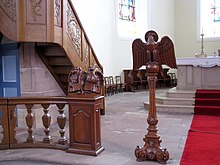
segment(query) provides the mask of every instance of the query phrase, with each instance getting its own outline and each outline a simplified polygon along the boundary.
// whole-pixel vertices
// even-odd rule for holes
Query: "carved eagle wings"
[[[159,42],[157,42],[158,38],[157,33],[153,31],[148,31],[145,36],[145,38],[147,43],[142,42],[142,40],[140,39],[135,39],[132,44],[133,62],[133,69],[138,69],[142,66],[147,64],[148,62],[152,61],[156,61],[158,62],[160,66],[165,65],[169,66],[171,68],[177,68],[175,54],[174,50],[174,46],[172,40],[167,36],[162,37],[161,41]],[[152,44],[148,43],[148,36],[149,32],[154,33],[153,36],[155,42]]]

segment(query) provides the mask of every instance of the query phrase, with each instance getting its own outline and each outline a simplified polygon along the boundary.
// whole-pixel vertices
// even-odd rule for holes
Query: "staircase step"
[[[192,105],[168,105],[160,104],[156,104],[156,109],[158,112],[162,112],[175,113],[175,114],[178,113],[183,114],[181,113],[185,114],[189,114],[194,113],[194,106]],[[146,110],[149,110],[150,107],[148,102],[144,102],[144,106]]]
[[[179,90],[175,87],[174,87],[156,96],[156,108],[158,112],[178,113],[183,113],[187,114],[194,113],[194,109],[195,97],[194,99],[195,94],[195,90]],[[147,109],[149,109],[149,103],[145,101],[144,106]]]
[[[67,76],[70,72],[72,68],[72,66],[54,66],[53,69],[54,69],[54,73],[56,74],[60,74],[64,75],[67,74]]]
[[[64,75],[59,75],[60,81],[64,83],[68,83],[68,74],[62,74]]]
[[[72,66],[71,63],[68,58],[67,58],[63,56],[59,57],[61,56],[57,57],[59,56],[51,56],[49,57],[48,58],[49,64],[51,65],[55,65],[68,66]]]
[[[57,44],[45,42],[40,42],[36,43],[36,46],[39,47],[43,47],[56,46]]]
[[[46,47],[46,49],[44,49],[44,52],[45,56],[65,56],[66,57],[65,51],[59,47],[52,46],[50,47]]]
[[[220,116],[220,106],[197,106],[196,104],[195,109],[195,114],[206,115],[215,115]]]
[[[197,98],[195,101],[195,105],[204,106],[220,106],[220,98]]]
[[[174,105],[178,103],[178,105],[194,105],[194,98],[178,98],[162,97],[157,97],[156,99],[156,103],[160,104],[169,105]]]
[[[62,47],[59,46],[61,45],[55,44],[41,43],[37,43],[36,48],[37,49],[42,60],[48,68],[64,92],[65,93],[67,94],[68,88],[68,76],[73,66]]]
[[[179,90],[175,87],[173,88],[172,88],[166,92],[166,97],[171,98],[194,98],[195,96],[195,90]]]
[[[199,98],[220,98],[220,90],[197,90],[196,93],[196,97]]]

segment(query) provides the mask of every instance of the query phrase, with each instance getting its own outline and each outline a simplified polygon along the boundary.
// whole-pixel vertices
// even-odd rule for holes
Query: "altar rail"
[[[67,113],[72,113],[75,119],[81,123],[73,123],[77,125],[73,128],[79,132],[81,127],[80,124],[85,124],[82,122],[91,123],[90,127],[92,127],[92,122],[96,122],[96,126],[99,130],[92,132],[90,136],[95,136],[100,139],[99,134],[100,134],[100,123],[99,118],[93,118],[94,114],[91,109],[86,110],[86,106],[82,107],[76,107],[80,110],[73,114],[73,112],[69,111],[69,105],[73,105],[78,106],[78,103],[85,101],[91,105],[95,99],[89,98],[58,97],[57,97],[19,97],[15,98],[0,98],[0,149],[28,148],[50,148],[67,150],[71,148],[71,136],[73,137],[76,133],[70,129],[70,127]],[[100,112],[100,107],[96,107],[95,111],[99,117]],[[78,135],[78,141],[80,141],[79,137],[80,138],[85,139],[82,129],[81,137]],[[90,144],[90,137],[86,135],[87,140],[87,145]],[[89,130],[94,128],[88,128]],[[83,116],[85,113],[86,117]],[[91,144],[93,144],[92,140]],[[92,119],[93,121],[89,120]]]

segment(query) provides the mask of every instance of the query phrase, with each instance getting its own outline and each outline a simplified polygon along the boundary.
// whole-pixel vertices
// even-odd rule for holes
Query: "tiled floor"
[[[65,151],[45,149],[21,149],[0,151],[0,165],[20,165],[20,164],[24,165],[28,164],[37,165],[61,164],[80,165],[133,165],[150,164],[148,165],[158,164],[157,162],[147,161],[141,162],[137,162],[134,155],[134,151],[137,145],[142,146],[144,143],[143,138],[146,133],[147,126],[146,119],[148,111],[144,109],[143,102],[148,99],[148,91],[144,91],[140,92],[126,92],[106,97],[106,115],[101,117],[102,145],[106,150],[96,157],[79,155],[67,153]],[[187,134],[192,118],[192,114],[173,113],[169,111],[170,112],[158,112],[158,117],[159,121],[158,126],[158,133],[162,141],[161,146],[163,148],[167,148],[170,158],[167,163],[171,165],[179,165]],[[157,90],[157,94],[169,89],[161,89]],[[7,160],[18,160],[16,161],[9,161]]]

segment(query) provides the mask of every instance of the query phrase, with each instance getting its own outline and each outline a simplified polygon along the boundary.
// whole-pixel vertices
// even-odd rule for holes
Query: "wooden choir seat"
[[[114,82],[113,76],[107,76],[105,77],[104,78],[104,82],[105,92],[105,96],[107,96],[114,95],[116,92],[116,84]]]
[[[104,79],[105,95],[106,96],[108,96],[116,94],[122,92],[127,91],[126,86],[127,88],[127,84],[123,82],[122,81],[121,76],[114,76],[116,77],[110,76],[105,76]]]
[[[133,70],[132,69],[128,70],[124,70],[125,83],[127,83],[127,91],[145,90],[149,88],[148,87],[147,74],[146,69]],[[171,78],[167,73],[169,69],[165,68],[164,70],[163,68],[164,77],[160,74],[158,74],[157,79],[158,77],[157,86],[158,87],[163,87],[163,86],[167,87],[171,86]]]
[[[177,85],[177,78],[175,73],[168,73],[169,77],[170,75],[171,81],[170,79],[171,83],[170,81],[171,86],[173,86],[173,87]]]
[[[130,91],[141,90],[146,89],[147,83],[147,78],[145,74],[145,70],[131,70],[127,73],[129,74],[126,76],[128,78],[130,82],[126,82],[131,86],[129,87]]]
[[[171,78],[167,73],[169,70],[169,68],[164,68],[163,71],[163,77],[159,72],[157,78],[158,78],[157,85],[156,83],[157,87],[167,87],[171,86]]]
[[[115,76],[116,88],[117,92],[123,92],[128,90],[126,88],[127,84],[127,83],[122,82],[121,77],[122,76]]]
[[[140,70],[138,70],[137,76],[140,80],[140,83],[141,87],[139,88],[144,89],[148,88],[148,84],[147,77],[146,73]]]
[[[111,90],[111,95],[114,95],[116,92],[116,84],[115,84],[113,76],[109,76],[109,82]]]
[[[105,92],[105,96],[109,96],[111,93],[111,86],[109,81],[109,77],[104,77],[104,84]]]

